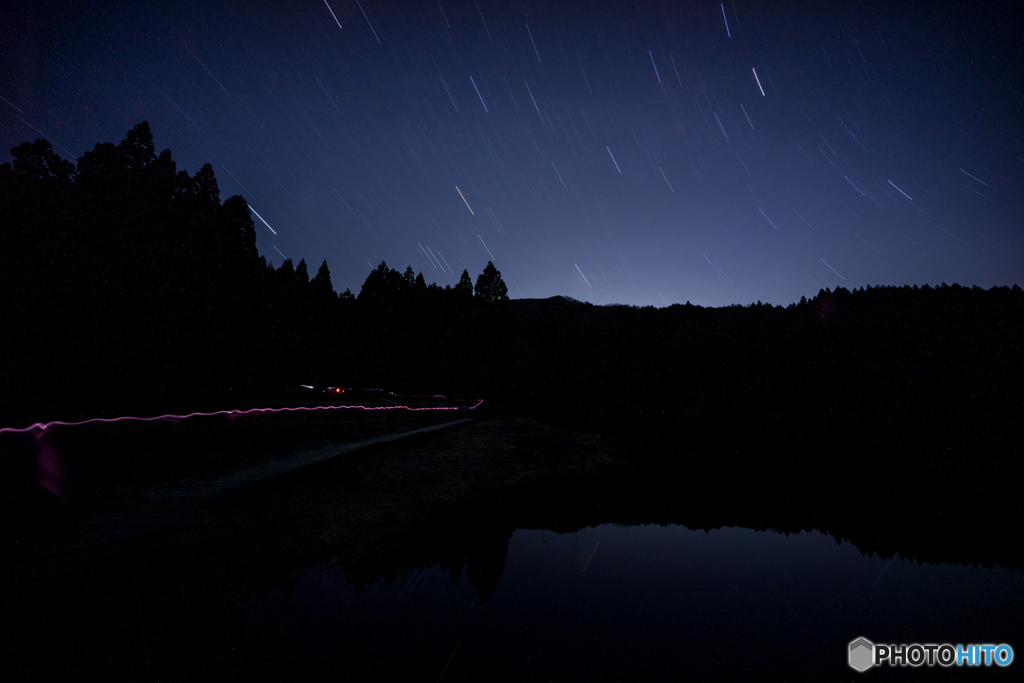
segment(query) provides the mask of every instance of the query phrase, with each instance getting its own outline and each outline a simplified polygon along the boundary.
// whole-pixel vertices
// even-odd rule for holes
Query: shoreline
[[[390,443],[388,435],[371,437],[349,453],[343,443],[305,448],[306,453],[339,451],[325,461],[263,481],[250,480],[212,488],[205,497],[187,492],[193,484],[172,482],[82,504],[47,501],[52,529],[77,522],[92,507],[107,515],[160,515],[173,520],[175,504],[201,523],[199,528],[178,534],[171,522],[160,532],[188,543],[190,535],[270,537],[284,555],[312,559],[361,553],[385,539],[399,543],[408,536],[471,523],[507,525],[516,519],[565,526],[605,523],[676,523],[706,527],[729,525],[792,531],[815,529],[855,543],[862,551],[916,557],[924,561],[1024,566],[1020,552],[998,542],[999,533],[1007,531],[1022,501],[1000,485],[956,495],[956,487],[934,485],[903,490],[904,476],[896,471],[888,485],[856,491],[857,482],[834,479],[849,461],[842,449],[805,453],[805,463],[764,450],[735,451],[750,444],[722,432],[722,424],[705,415],[692,415],[688,425],[672,413],[667,436],[655,423],[638,424],[627,440],[609,423],[602,432],[579,425],[545,423],[528,416],[484,416],[469,423],[433,425],[400,435],[405,439]],[[249,462],[253,471],[276,467],[279,457]],[[921,456],[908,453],[906,467],[913,472]],[[45,535],[47,526],[36,524],[36,530]]]

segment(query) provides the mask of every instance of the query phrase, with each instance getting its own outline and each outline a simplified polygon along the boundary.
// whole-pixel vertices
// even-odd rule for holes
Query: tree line
[[[506,284],[490,261],[473,284],[466,270],[455,287],[426,286],[422,274],[399,273],[382,262],[367,278],[357,298],[350,290],[335,293],[326,259],[311,279],[305,261],[285,260],[278,268],[258,254],[254,224],[245,198],[235,195],[222,202],[215,174],[208,163],[193,175],[178,169],[168,149],[157,155],[148,122],[135,126],[119,144],[99,143],[73,164],[59,157],[46,139],[23,143],[11,150],[12,161],[0,167],[0,289],[5,324],[0,335],[0,374],[4,415],[26,405],[127,402],[142,397],[206,395],[276,386],[295,377],[317,374],[327,348],[342,342],[338,321],[363,314],[368,321],[388,312],[407,313],[423,307],[461,311],[508,300]]]
[[[546,406],[669,405],[705,409],[853,414],[867,411],[953,409],[966,413],[1021,405],[1024,298],[1019,287],[913,286],[826,290],[785,308],[760,304],[712,309],[687,304],[667,307],[593,306],[564,298],[510,301],[499,271],[490,262],[474,283],[466,270],[453,288],[429,284],[409,266],[401,273],[383,262],[368,275],[358,295],[335,292],[326,260],[312,278],[304,261],[276,266],[257,253],[254,224],[246,200],[237,195],[222,201],[212,168],[208,164],[193,175],[177,168],[168,149],[156,155],[149,126],[143,121],[118,144],[100,143],[72,164],[60,158],[44,139],[14,147],[11,163],[0,166],[0,310],[0,411],[22,420],[138,407],[140,401],[159,399],[193,402],[213,397],[253,400],[282,396],[305,383],[453,393]]]

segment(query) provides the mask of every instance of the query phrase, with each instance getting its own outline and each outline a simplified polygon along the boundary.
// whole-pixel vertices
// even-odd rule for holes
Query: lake
[[[961,485],[974,498],[925,487],[898,496],[845,491],[824,479],[819,487],[762,482],[727,460],[716,470],[696,469],[684,450],[665,451],[669,465],[641,458],[586,470],[601,452],[590,438],[526,420],[482,420],[453,432],[345,458],[230,495],[213,497],[163,527],[144,523],[163,509],[145,497],[109,493],[125,482],[142,485],[113,465],[129,463],[154,480],[212,452],[219,466],[252,454],[254,444],[268,452],[311,438],[359,437],[394,426],[393,422],[289,418],[281,424],[267,416],[221,424],[118,426],[49,435],[83,504],[50,495],[25,474],[34,497],[11,507],[0,573],[0,680],[199,680],[406,681],[855,680],[859,677],[1010,680],[1020,667],[884,669],[859,674],[847,665],[848,643],[861,636],[876,643],[1021,644],[1024,571],[923,562],[865,551],[889,549],[938,561],[998,558],[1019,567],[1012,532],[1016,498]],[[78,526],[95,531],[85,545],[60,544]],[[109,454],[106,475],[91,475],[100,457]],[[514,484],[524,472],[537,474],[532,485]],[[833,530],[781,534],[769,528]],[[34,465],[36,452],[26,446],[23,461]],[[135,528],[134,534],[112,534],[122,526]]]
[[[846,666],[846,644],[861,635],[877,643],[1007,643],[1019,648],[1024,604],[1024,573],[997,568],[921,564],[907,559],[863,555],[856,547],[815,531],[788,535],[740,528],[692,530],[676,525],[623,526],[606,524],[569,533],[519,528],[511,535],[499,580],[488,595],[494,576],[480,571],[474,583],[473,557],[464,571],[435,565],[404,568],[393,582],[382,579],[356,589],[334,565],[310,570],[248,602],[244,629],[205,657],[206,676],[306,680],[414,680],[473,681],[512,680],[600,681],[764,678],[838,680],[861,675]],[[968,672],[921,667],[925,670],[872,670],[863,675],[917,674],[931,680]],[[971,670],[1008,680],[1020,662],[1009,669]]]

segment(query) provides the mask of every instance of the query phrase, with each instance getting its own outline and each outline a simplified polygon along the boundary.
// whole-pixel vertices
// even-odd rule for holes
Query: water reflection
[[[393,581],[382,579],[358,588],[333,566],[306,573],[247,603],[246,628],[205,658],[207,675],[307,680],[433,680],[458,681],[505,680],[661,680],[766,677],[835,679],[851,677],[844,658],[846,644],[860,634],[879,642],[1020,642],[1019,616],[1024,610],[1024,572],[922,563],[862,554],[856,547],[815,531],[789,535],[738,528],[691,530],[681,526],[600,526],[569,533],[518,529],[490,556],[491,566],[501,556],[498,572],[474,572],[472,556],[466,568],[439,564],[402,569]],[[928,678],[943,678],[953,672],[933,670]]]

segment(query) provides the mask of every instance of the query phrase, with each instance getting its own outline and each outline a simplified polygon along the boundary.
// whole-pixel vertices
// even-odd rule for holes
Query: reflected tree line
[[[0,380],[4,414],[34,420],[127,407],[140,400],[263,399],[287,395],[303,383],[385,387],[400,391],[442,391],[561,410],[620,404],[833,415],[943,412],[966,417],[1020,407],[1024,300],[1020,287],[890,286],[827,290],[785,308],[761,304],[713,309],[688,304],[667,307],[593,306],[565,298],[509,301],[500,273],[490,263],[474,284],[466,271],[456,286],[441,288],[407,268],[403,274],[383,263],[370,273],[358,294],[334,292],[326,260],[311,278],[304,261],[276,266],[257,253],[255,225],[244,197],[223,200],[209,164],[193,175],[178,169],[168,149],[156,154],[149,126],[141,122],[118,144],[100,143],[72,164],[60,158],[44,139],[13,148],[13,161],[0,167],[0,288],[5,323],[0,334]]]

